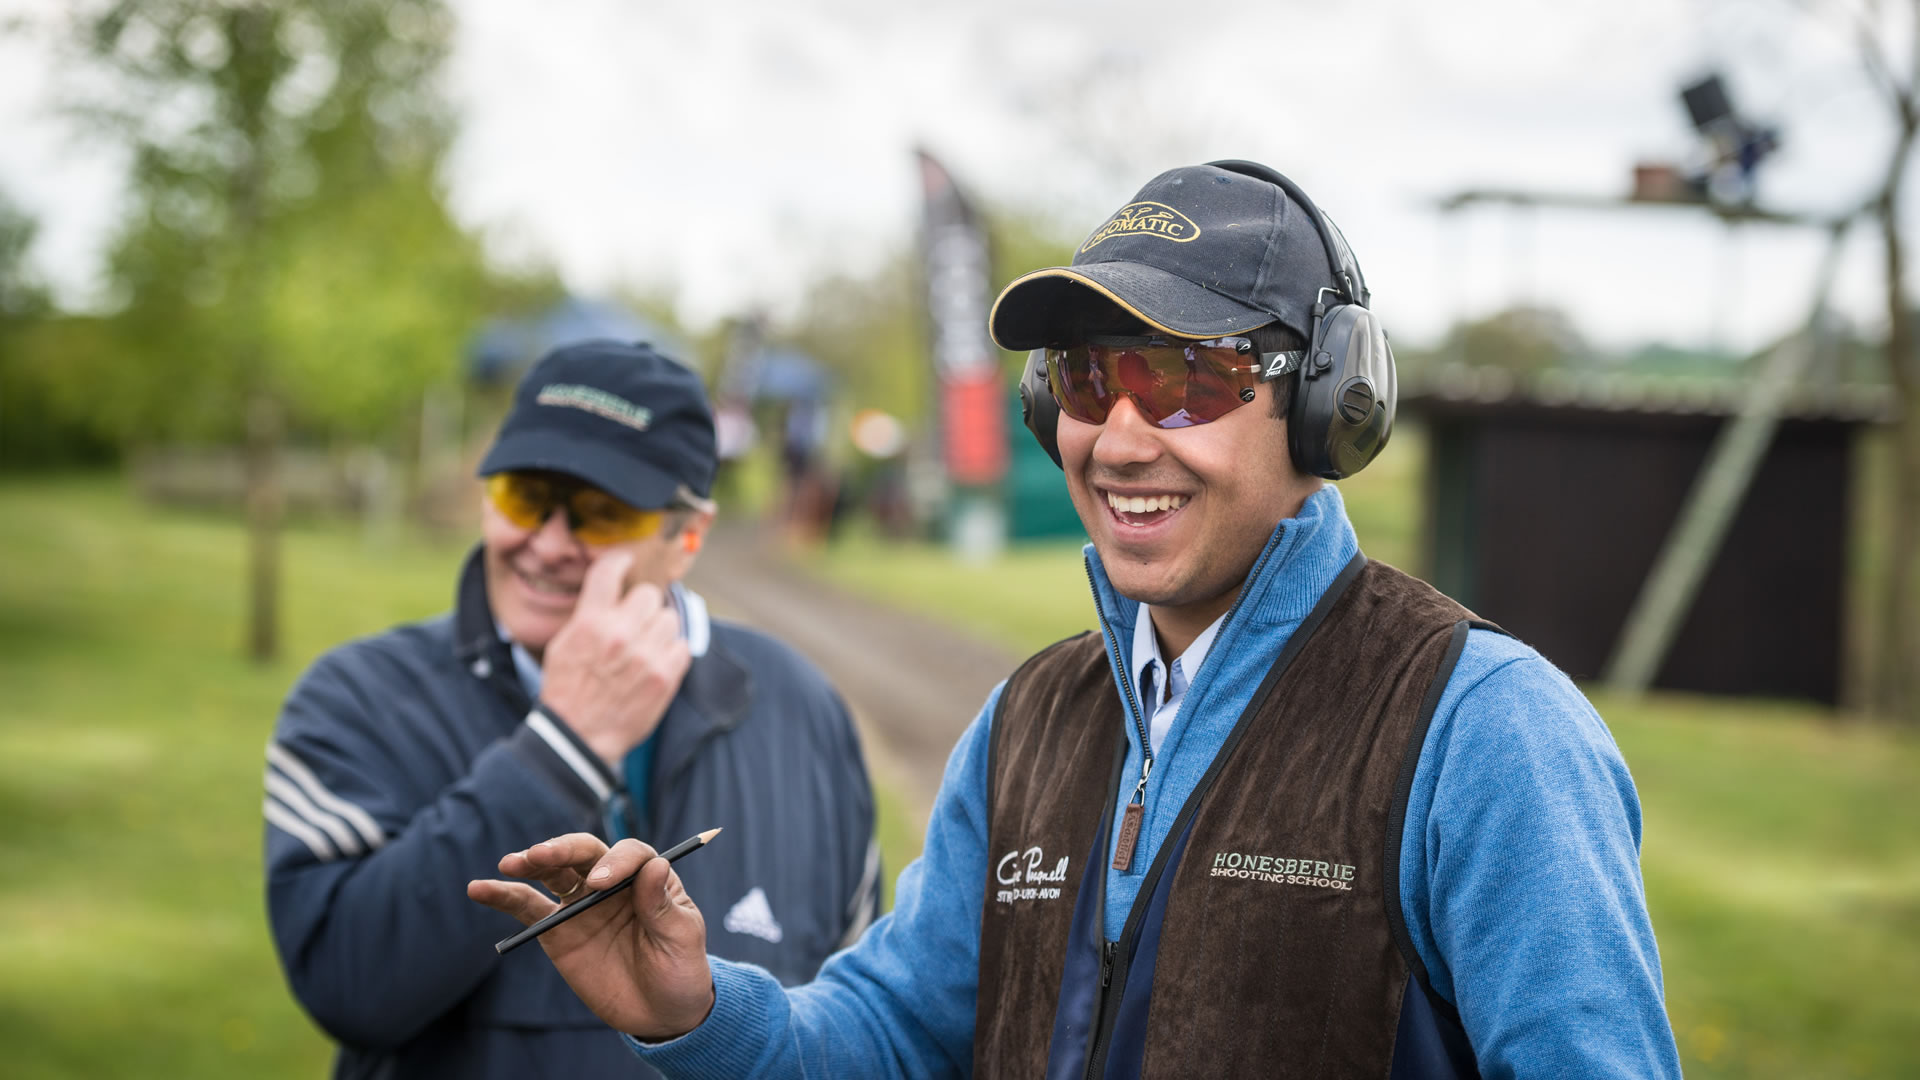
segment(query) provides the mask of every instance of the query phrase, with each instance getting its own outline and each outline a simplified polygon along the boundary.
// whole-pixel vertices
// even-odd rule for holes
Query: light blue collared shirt
[[[1225,618],[1225,613],[1215,619],[1168,668],[1162,660],[1148,605],[1142,605],[1133,636],[1131,669],[1143,708],[1152,710],[1149,725],[1151,750],[1157,755],[1165,735],[1171,729],[1191,680],[1190,672],[1197,672]],[[1163,668],[1171,673],[1163,676]]]

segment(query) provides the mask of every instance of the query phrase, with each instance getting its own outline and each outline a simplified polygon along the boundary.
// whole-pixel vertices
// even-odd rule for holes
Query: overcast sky
[[[919,195],[910,150],[924,144],[985,202],[1052,215],[1067,235],[1086,233],[1161,168],[1227,156],[1259,159],[1292,176],[1342,225],[1369,276],[1376,308],[1398,340],[1430,341],[1454,320],[1526,301],[1564,307],[1587,336],[1611,346],[1654,340],[1748,348],[1803,319],[1821,240],[1808,232],[1751,225],[1735,232],[1679,212],[1605,213],[1480,209],[1442,217],[1433,201],[1463,187],[1525,188],[1602,195],[1624,193],[1636,158],[1685,159],[1694,140],[1676,89],[1709,67],[1724,70],[1739,108],[1785,127],[1784,147],[1764,173],[1762,201],[1782,209],[1829,212],[1862,200],[1884,165],[1892,123],[1864,77],[1838,15],[1822,22],[1786,0],[1483,0],[1338,3],[986,0],[935,5],[859,0],[671,4],[626,0],[477,0],[455,4],[459,42],[446,80],[463,126],[446,178],[457,215],[486,234],[501,259],[544,258],[587,294],[625,285],[668,289],[694,324],[761,304],[789,312],[810,275],[867,269],[911,241]],[[118,210],[117,161],[74,139],[48,111],[54,76],[42,46],[0,39],[0,187],[42,220],[36,263],[72,302],[97,297],[101,246]],[[1872,322],[1879,288],[1877,243],[1860,230],[1839,281],[1843,310]],[[0,12],[46,11],[54,0],[0,0]]]

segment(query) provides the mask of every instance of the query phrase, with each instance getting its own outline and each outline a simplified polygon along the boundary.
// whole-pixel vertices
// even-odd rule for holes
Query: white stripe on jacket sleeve
[[[352,825],[369,849],[379,849],[387,837],[371,816],[361,807],[335,795],[324,786],[313,772],[290,751],[278,743],[270,742],[267,748],[268,761],[297,783],[317,806],[331,812]]]
[[[847,930],[837,945],[837,949],[844,949],[856,943],[874,919],[879,905],[878,889],[881,860],[880,848],[876,839],[870,840],[861,880],[856,889],[849,913],[850,921]]]
[[[584,757],[571,739],[557,728],[551,720],[538,708],[528,714],[525,721],[588,786],[603,803],[612,797],[613,791],[601,771]]]
[[[269,797],[263,800],[263,809],[266,820],[271,824],[303,841],[321,862],[332,861],[337,855],[324,834]]]
[[[292,783],[269,768],[265,775],[265,784],[268,795],[299,816],[311,826],[324,831],[343,855],[359,855],[362,851],[362,845],[348,826],[338,818],[319,809]]]

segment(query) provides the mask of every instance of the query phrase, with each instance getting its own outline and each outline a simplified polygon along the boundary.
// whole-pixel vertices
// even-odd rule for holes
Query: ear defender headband
[[[1392,354],[1383,327],[1366,305],[1371,297],[1356,259],[1337,228],[1296,184],[1268,166],[1241,160],[1223,160],[1209,165],[1272,183],[1307,212],[1324,247],[1336,285],[1320,288],[1314,298],[1307,355],[1293,374],[1293,395],[1288,416],[1288,439],[1290,459],[1301,471],[1334,481],[1357,473],[1374,459],[1389,441],[1397,402],[1397,379]],[[1044,349],[1032,351],[1018,386],[1024,423],[1057,466],[1062,464],[1057,442],[1059,407],[1048,387]]]

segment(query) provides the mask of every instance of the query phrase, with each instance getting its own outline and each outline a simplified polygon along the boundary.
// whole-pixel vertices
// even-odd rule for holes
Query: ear
[[[711,508],[692,514],[683,527],[679,537],[683,557],[690,563],[693,557],[699,553],[703,546],[705,538],[715,519],[715,513]]]

